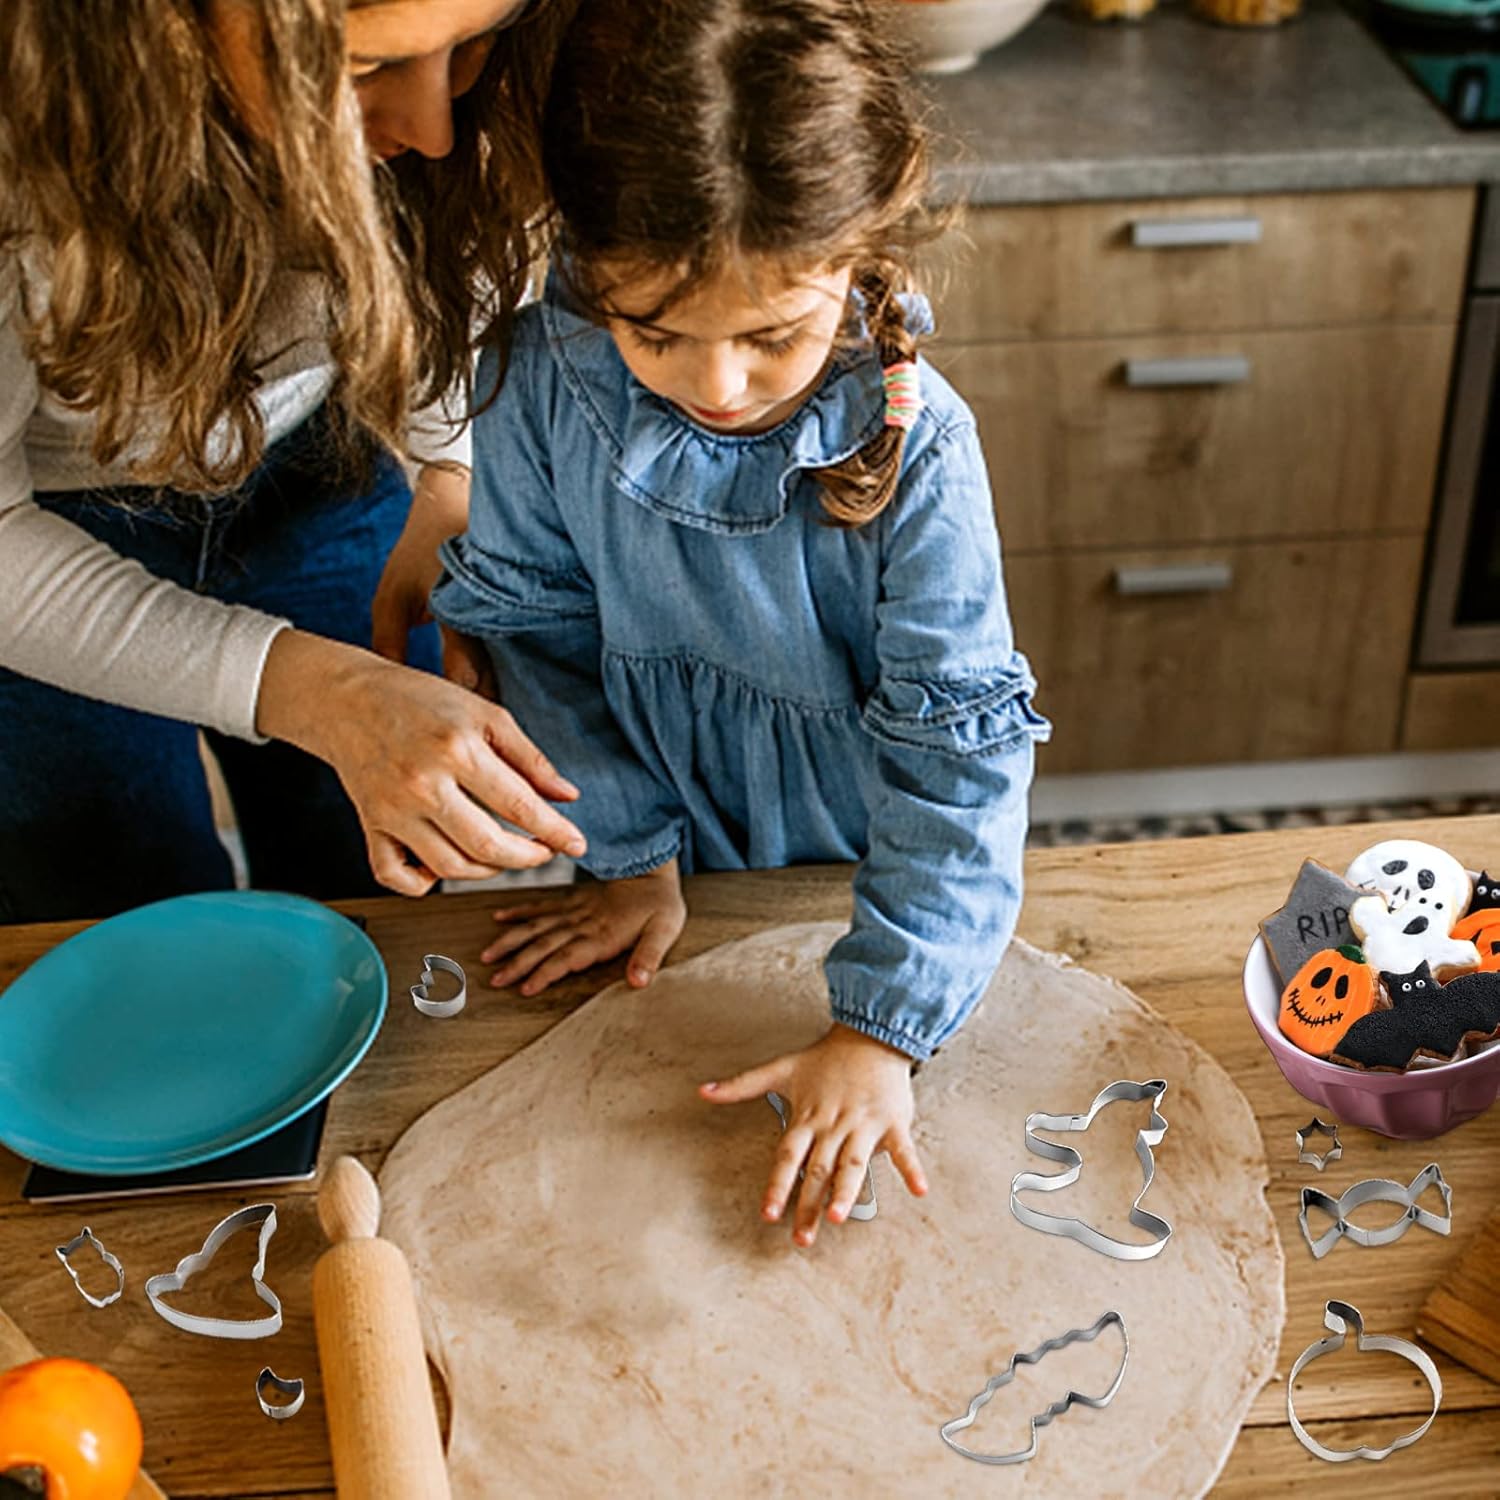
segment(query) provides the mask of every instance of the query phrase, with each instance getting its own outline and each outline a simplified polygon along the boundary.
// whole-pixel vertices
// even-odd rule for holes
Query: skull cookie
[[[1375,1009],[1380,996],[1373,971],[1366,964],[1361,949],[1349,945],[1317,951],[1302,967],[1283,991],[1277,1024],[1284,1035],[1303,1051],[1322,1058],[1330,1055],[1353,1023]]]

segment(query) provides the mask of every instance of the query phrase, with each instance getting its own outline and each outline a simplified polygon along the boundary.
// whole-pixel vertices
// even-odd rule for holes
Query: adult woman
[[[340,896],[377,880],[416,895],[440,876],[477,876],[582,846],[575,828],[542,801],[574,795],[500,708],[399,659],[436,667],[438,648],[421,622],[438,539],[462,525],[466,502],[466,441],[440,418],[467,396],[473,340],[502,344],[528,265],[527,225],[542,203],[535,134],[546,73],[567,0],[354,0],[210,0],[3,0],[0,69],[0,668],[0,916],[10,920],[100,914],[168,893],[228,883],[189,726],[208,729],[237,803],[255,882]],[[414,502],[390,453],[408,453],[420,467]],[[538,840],[504,831],[488,808]]]

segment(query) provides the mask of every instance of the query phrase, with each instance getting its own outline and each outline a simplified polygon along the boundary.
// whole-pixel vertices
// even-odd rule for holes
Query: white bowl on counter
[[[896,30],[913,49],[916,68],[927,73],[955,73],[973,66],[983,52],[1011,38],[1043,11],[1048,0],[882,0]]]

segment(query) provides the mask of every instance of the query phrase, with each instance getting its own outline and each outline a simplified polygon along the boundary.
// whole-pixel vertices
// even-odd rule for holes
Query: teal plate
[[[259,1140],[317,1104],[349,1074],[375,1039],[387,1006],[387,976],[378,950],[358,926],[314,901],[273,892],[226,892],[178,897],[133,910],[86,928],[35,962],[0,997],[0,1142],[25,1158],[68,1171],[120,1176],[190,1166]]]

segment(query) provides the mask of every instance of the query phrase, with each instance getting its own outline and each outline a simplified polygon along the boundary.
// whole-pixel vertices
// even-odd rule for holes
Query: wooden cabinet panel
[[[1039,767],[1046,772],[1092,771],[1388,751],[1396,749],[1423,539],[1352,537],[1343,541],[1039,555],[1012,560],[1006,574],[1019,646],[1031,656],[1039,680],[1038,705],[1055,723],[1054,741],[1040,751]],[[1214,593],[1124,594],[1116,588],[1116,569],[1208,568],[1229,567],[1228,586]]]
[[[986,450],[1004,542],[1011,555],[1035,550],[1424,530],[1431,507],[1453,341],[1451,326],[1407,324],[1320,330],[936,347],[931,357],[975,409]],[[1250,373],[1242,383],[1134,388],[1125,383],[1125,362],[1205,356],[1244,356]]]
[[[1426,751],[1461,749],[1490,749],[1500,747],[1500,670],[1420,671],[1409,676],[1400,742],[1401,750]]]
[[[1180,332],[1384,321],[1456,321],[1463,288],[1475,194],[1463,187],[1201,199],[978,208],[928,256],[941,336],[951,340],[1092,336],[1129,332]],[[1134,224],[1253,218],[1259,222],[1259,242],[1144,249],[1132,243]]]

